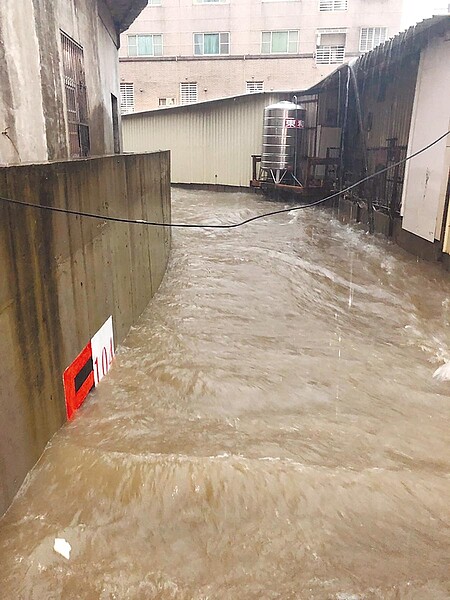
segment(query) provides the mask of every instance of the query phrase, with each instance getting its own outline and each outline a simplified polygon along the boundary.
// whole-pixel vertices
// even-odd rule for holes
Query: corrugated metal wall
[[[263,93],[225,99],[214,101],[127,115],[122,117],[124,152],[143,152],[161,150],[171,150],[172,171],[171,178],[173,183],[213,184],[248,187],[251,176],[251,154],[261,154],[263,111],[266,106],[284,99],[290,100],[292,93]]]

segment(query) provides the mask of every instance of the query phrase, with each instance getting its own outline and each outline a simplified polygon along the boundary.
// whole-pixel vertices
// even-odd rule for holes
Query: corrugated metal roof
[[[121,33],[127,29],[133,22],[147,5],[149,0],[105,0],[106,5],[110,11],[118,33]]]
[[[268,92],[259,92],[255,93],[241,94],[208,100],[205,100],[189,104],[176,105],[151,109],[144,111],[136,112],[122,115],[122,119],[130,120],[145,115],[153,115],[161,113],[190,112],[194,112],[206,110],[210,107],[220,106],[222,104],[226,105],[232,103],[241,102],[253,102],[255,99],[264,97],[271,98],[276,97],[280,100],[291,99],[292,95],[299,94],[306,94],[306,92],[286,91],[272,91]]]

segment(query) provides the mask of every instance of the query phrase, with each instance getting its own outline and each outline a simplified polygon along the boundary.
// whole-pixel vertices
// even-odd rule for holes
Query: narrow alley
[[[169,267],[160,289],[119,350],[112,369],[72,421],[57,433],[5,516],[0,533],[0,595],[3,600],[163,598],[361,600],[418,599],[443,600],[450,597],[449,458],[450,403],[448,383],[433,380],[433,371],[449,358],[450,299],[448,282],[437,265],[423,263],[381,238],[340,223],[329,211],[313,209],[272,217],[232,231],[175,230]],[[272,209],[274,204],[252,194],[177,190],[173,190],[173,221],[227,223]],[[69,559],[54,551],[56,537],[70,543]]]

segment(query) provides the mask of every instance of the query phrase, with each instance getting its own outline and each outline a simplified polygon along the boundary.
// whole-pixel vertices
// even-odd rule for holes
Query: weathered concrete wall
[[[84,64],[86,79],[91,147],[91,155],[101,155],[114,153],[111,94],[119,98],[118,57],[118,35],[113,22],[111,13],[102,0],[3,0],[0,7],[0,123],[0,148],[0,164],[8,164],[66,159],[69,155],[65,93],[62,65],[61,30],[83,47]]]
[[[108,222],[11,205],[0,201],[0,512],[4,511],[53,434],[65,420],[62,373],[108,317],[113,315],[116,342],[120,342],[158,288],[164,274],[170,246],[170,233],[168,229]],[[33,203],[124,217],[165,221],[170,219],[169,153],[119,156],[0,169],[0,195]]]
[[[0,12],[0,129],[0,163],[14,163],[35,160],[47,160],[47,154],[41,85],[41,76],[39,60],[39,46],[34,23],[34,9],[32,0],[23,0],[19,3],[15,0],[5,0],[1,3]]]

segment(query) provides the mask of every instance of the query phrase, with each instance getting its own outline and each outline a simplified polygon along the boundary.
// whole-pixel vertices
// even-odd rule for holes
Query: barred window
[[[120,96],[121,104],[120,102],[121,109],[121,113],[126,114],[133,113],[135,109],[134,83],[120,83]]]
[[[385,41],[386,41],[387,37],[387,27],[373,27],[369,28],[361,28],[360,37],[360,52],[364,52],[369,51]]]
[[[69,136],[69,148],[71,157],[89,156],[90,150],[90,145],[87,92],[85,74],[83,48],[61,30],[62,59],[64,78],[64,83],[66,98],[66,112]]]
[[[316,64],[340,64],[344,63],[346,39],[346,29],[323,29],[317,32],[316,60]]]
[[[319,11],[342,11],[347,10],[348,5],[346,0],[319,0]]]
[[[246,84],[246,93],[254,93],[263,92],[264,90],[264,82],[262,81],[247,81]]]
[[[188,104],[197,102],[198,98],[198,89],[197,82],[182,82],[180,85],[180,96],[181,104]]]

